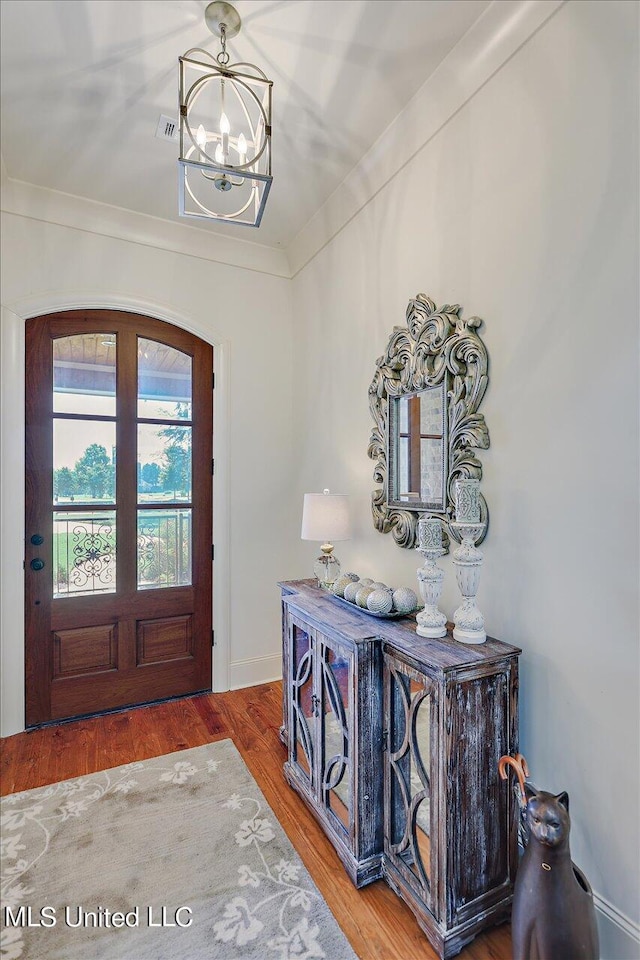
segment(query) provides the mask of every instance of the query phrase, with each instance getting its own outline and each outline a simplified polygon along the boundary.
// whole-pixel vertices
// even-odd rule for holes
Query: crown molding
[[[373,146],[296,237],[287,250],[291,276],[295,277],[383,188],[539,29],[563,4],[566,0],[494,0],[487,8],[383,133]]]
[[[286,251],[234,237],[225,237],[189,226],[8,178],[0,156],[3,212],[245,269],[284,278],[293,278],[395,177],[438,132],[544,24],[567,0],[494,0],[461,39],[351,172],[288,246]]]
[[[233,237],[225,237],[189,226],[9,178],[3,172],[1,212],[139,244],[175,253],[289,279],[288,261],[284,251]]]

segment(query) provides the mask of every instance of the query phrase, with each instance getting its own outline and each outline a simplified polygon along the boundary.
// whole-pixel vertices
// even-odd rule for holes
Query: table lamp
[[[303,540],[321,541],[322,554],[315,560],[314,573],[321,588],[329,589],[340,574],[340,563],[333,553],[333,541],[351,539],[351,530],[348,506],[348,497],[344,495],[331,495],[329,489],[324,489],[322,494],[308,493],[304,495],[301,536]]]

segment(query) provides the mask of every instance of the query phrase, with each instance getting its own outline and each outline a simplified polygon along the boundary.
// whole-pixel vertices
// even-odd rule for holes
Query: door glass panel
[[[431,864],[430,841],[430,697],[423,683],[413,680],[399,671],[391,670],[389,687],[391,714],[389,751],[390,775],[390,832],[391,852],[397,856],[413,874],[426,896],[430,890]]]
[[[188,585],[191,584],[191,527],[192,511],[188,509],[169,509],[155,510],[139,510],[137,528],[137,581],[138,589],[150,589]]]
[[[293,623],[292,628],[292,725],[293,729],[292,746],[293,761],[304,774],[308,780],[312,780],[314,749],[313,732],[315,728],[315,700],[313,689],[312,651],[310,635],[304,630]]]
[[[390,670],[389,679],[390,714],[389,721],[389,760],[391,769],[390,786],[391,801],[389,831],[393,852],[401,854],[408,849],[408,834],[407,825],[408,821],[410,772],[409,755],[405,741],[407,726],[407,711],[406,676]]]
[[[414,823],[413,834],[415,853],[413,868],[417,875],[419,870],[418,859],[427,877],[430,877],[430,783],[429,779],[430,759],[430,698],[425,694],[423,684],[413,681],[410,685],[413,719],[411,739],[411,801],[414,811]]]
[[[60,338],[53,340],[53,411],[57,413],[92,414],[116,416],[116,335],[107,333],[93,333]]]
[[[138,423],[138,502],[160,502],[164,500],[189,502],[191,498],[192,452],[191,447],[192,427],[172,424],[162,425],[143,423]]]
[[[116,511],[90,511],[86,513],[70,512],[53,512],[53,598],[111,593],[116,591]]]
[[[138,417],[168,420],[192,419],[192,360],[191,356],[157,341],[138,337]]]
[[[350,772],[348,746],[349,714],[350,660],[331,648],[325,647],[323,653],[322,673],[323,681],[322,714],[323,746],[323,762],[322,793],[323,801],[338,818],[345,828],[350,828]]]
[[[94,502],[115,503],[115,472],[116,426],[114,421],[53,419],[53,501],[58,505],[71,502],[88,503]]]

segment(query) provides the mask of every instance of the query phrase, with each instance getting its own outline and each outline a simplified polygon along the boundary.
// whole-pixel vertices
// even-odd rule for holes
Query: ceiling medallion
[[[233,6],[223,0],[215,0],[204,9],[207,28],[220,39],[221,49],[215,57],[201,48],[190,48],[179,60],[179,133],[180,145],[179,168],[179,212],[181,216],[235,223],[256,227],[260,225],[272,181],[271,168],[271,137],[272,83],[259,67],[245,62],[231,64],[225,43],[241,31],[241,18]]]

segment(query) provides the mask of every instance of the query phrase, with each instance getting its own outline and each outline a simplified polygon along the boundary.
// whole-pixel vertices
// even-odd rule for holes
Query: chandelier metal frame
[[[260,225],[272,182],[271,165],[271,150],[272,82],[258,66],[247,62],[230,63],[225,41],[240,32],[241,20],[234,8],[222,0],[215,0],[204,10],[207,27],[221,40],[221,48],[216,56],[201,48],[192,48],[179,58],[179,212],[181,216],[229,222],[256,227]],[[207,84],[220,84],[221,101],[224,105],[225,86],[239,103],[250,135],[252,157],[247,159],[248,145],[242,132],[242,140],[217,131],[204,130],[203,124],[195,131],[190,117]],[[215,209],[216,190],[225,194],[248,182],[249,195],[236,210],[224,212]],[[196,177],[203,177],[211,183],[211,204],[196,195],[195,186],[203,184]],[[237,153],[239,162],[229,163],[229,147]],[[255,116],[251,117],[249,107],[253,108]],[[222,144],[226,151],[222,157]]]

